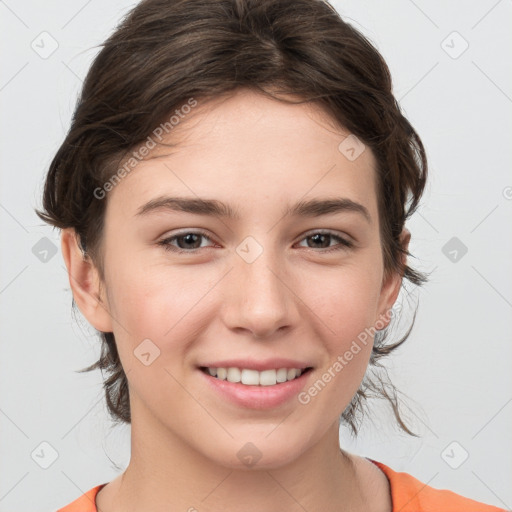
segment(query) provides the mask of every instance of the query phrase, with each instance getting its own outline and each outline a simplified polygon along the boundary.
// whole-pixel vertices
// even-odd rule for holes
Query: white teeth
[[[287,378],[287,369],[285,368],[281,368],[277,370],[276,375],[276,381],[280,383],[285,382],[286,382]]]
[[[239,369],[239,368],[232,367],[227,369],[227,380],[230,382],[236,383],[241,381],[241,373]]]
[[[263,386],[275,385],[277,381],[276,380],[276,370],[266,370],[261,372],[260,371],[259,379],[259,383],[262,387]]]
[[[295,379],[303,373],[301,369],[291,368],[289,369],[285,368],[266,370],[260,372],[256,370],[248,369],[240,369],[235,367],[223,368],[214,368],[208,367],[207,370],[210,375],[229,382],[236,383],[240,382],[245,385],[252,385],[269,386]]]
[[[255,370],[246,369],[242,369],[241,374],[241,380],[242,384],[251,385],[259,385],[259,372]]]

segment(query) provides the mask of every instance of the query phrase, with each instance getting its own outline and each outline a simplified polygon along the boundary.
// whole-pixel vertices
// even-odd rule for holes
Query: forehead
[[[150,159],[161,158],[174,151],[164,144],[169,143],[183,149],[195,145],[210,149],[214,146],[220,150],[229,150],[230,157],[237,156],[244,160],[244,150],[265,146],[267,150],[262,155],[271,152],[275,155],[286,150],[303,156],[308,150],[312,150],[311,158],[317,158],[319,149],[324,145],[330,149],[336,146],[351,133],[340,125],[334,117],[328,113],[325,106],[318,103],[290,103],[269,97],[250,89],[242,88],[226,96],[201,101],[185,115],[173,116],[176,124],[168,132],[161,145],[157,145],[151,152]],[[370,150],[364,159],[367,164],[373,164],[373,156]],[[300,97],[287,95],[283,99],[302,101]],[[227,149],[228,142],[235,144]]]
[[[362,152],[354,160],[346,150],[354,136],[336,124],[326,111],[315,104],[288,104],[249,90],[241,90],[228,97],[212,99],[189,110],[161,141],[172,146],[158,145],[124,177],[108,195],[109,209],[122,206],[124,215],[133,215],[138,206],[161,194],[215,198],[240,207],[236,209],[243,212],[245,206],[261,206],[262,202],[295,203],[297,199],[329,195],[344,196],[365,204],[373,216],[376,214],[375,159],[370,149],[362,144],[355,149]]]

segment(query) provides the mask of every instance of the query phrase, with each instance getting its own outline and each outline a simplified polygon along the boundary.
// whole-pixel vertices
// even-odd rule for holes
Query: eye
[[[163,246],[165,250],[181,253],[191,253],[200,248],[204,247],[201,243],[201,238],[212,241],[210,237],[208,237],[206,233],[201,231],[186,231],[161,240],[156,245]],[[177,242],[177,247],[172,243]]]
[[[212,242],[212,240],[204,231],[185,231],[159,241],[157,245],[164,247],[165,250],[181,253],[193,253],[198,249],[208,247],[201,244],[201,238]],[[319,252],[326,253],[347,249],[353,247],[352,242],[330,231],[318,231],[309,234],[301,240],[312,240],[314,244],[320,245],[320,247],[308,246],[309,249],[326,249]],[[333,240],[338,242],[338,245],[329,246]]]
[[[342,250],[352,248],[354,244],[350,241],[332,232],[328,231],[319,231],[308,234],[303,240],[312,240],[313,244],[317,244],[321,245],[320,249],[328,247],[326,250],[320,251],[324,253]],[[334,240],[339,242],[338,244],[332,247],[329,247],[329,243]],[[319,247],[314,247],[308,246],[308,248],[314,249]]]

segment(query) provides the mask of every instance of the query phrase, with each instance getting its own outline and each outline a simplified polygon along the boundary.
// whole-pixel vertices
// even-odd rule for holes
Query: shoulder
[[[91,489],[85,493],[80,496],[72,502],[62,508],[59,509],[55,512],[97,512],[96,501],[96,496],[101,489],[107,484],[101,484]]]
[[[505,509],[500,508],[482,503],[460,495],[445,489],[437,489],[427,485],[414,477],[409,473],[395,471],[383,463],[368,459],[383,471],[389,480],[392,500],[392,512],[505,512]]]

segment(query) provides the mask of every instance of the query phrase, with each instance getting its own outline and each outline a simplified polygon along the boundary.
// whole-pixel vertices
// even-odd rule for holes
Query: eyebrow
[[[229,205],[217,200],[201,198],[179,197],[161,196],[147,202],[138,209],[136,216],[145,216],[152,212],[165,210],[224,218],[235,220],[239,220],[240,216],[238,211]],[[370,225],[372,220],[368,210],[365,206],[348,198],[331,198],[319,199],[300,201],[293,206],[289,206],[283,211],[283,216],[295,216],[315,218],[323,215],[334,214],[344,212],[354,212],[362,215]]]

